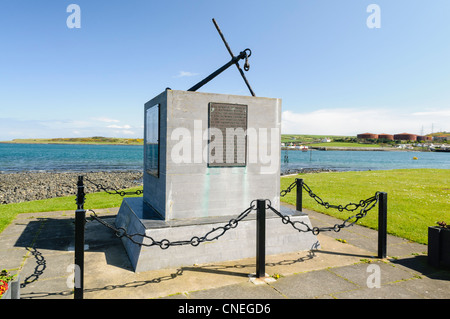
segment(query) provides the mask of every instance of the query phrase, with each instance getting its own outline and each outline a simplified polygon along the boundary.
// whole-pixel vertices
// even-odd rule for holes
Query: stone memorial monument
[[[255,97],[251,89],[252,96],[243,96],[195,92],[197,86],[187,91],[167,89],[146,103],[144,110],[144,184],[143,197],[124,198],[115,222],[117,227],[122,227],[129,234],[144,234],[156,240],[180,241],[202,236],[214,229],[219,228],[251,206],[258,199],[268,199],[273,207],[285,214],[289,214],[292,221],[301,221],[311,226],[307,215],[280,206],[280,162],[281,100],[276,98]],[[134,243],[126,237],[122,238],[127,253],[136,272],[253,257],[256,255],[256,214],[254,210],[234,228],[230,229],[219,238],[196,245],[185,245],[162,247],[145,245],[146,238],[142,236],[136,237],[143,245]],[[311,232],[303,233],[286,226],[278,216],[267,214],[266,225],[266,255],[306,250],[319,246],[317,239]],[[237,61],[250,56],[243,51],[238,58],[234,57],[226,66],[234,64],[240,69]]]

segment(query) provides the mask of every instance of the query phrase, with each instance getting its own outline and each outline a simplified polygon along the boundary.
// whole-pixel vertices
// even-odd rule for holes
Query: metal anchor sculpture
[[[252,96],[256,96],[255,95],[244,73],[239,64],[239,60],[245,59],[244,70],[247,71],[249,70],[250,66],[247,59],[251,56],[251,50],[247,48],[243,51],[237,56],[234,56],[218,25],[214,19],[212,19],[213,22],[227,49],[232,58],[230,61],[221,67],[204,79],[189,89],[188,91],[195,91],[207,83],[234,64],[237,68],[240,73],[250,92]]]

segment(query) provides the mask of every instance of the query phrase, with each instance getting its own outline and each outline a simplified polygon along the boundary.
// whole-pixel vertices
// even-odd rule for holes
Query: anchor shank
[[[214,18],[212,20],[221,38],[231,57],[235,56],[234,55],[218,25]],[[240,67],[236,60],[236,66],[242,77],[250,92],[252,96],[255,96],[255,94],[250,85],[243,71]]]
[[[227,63],[221,67],[204,79],[189,89],[187,90],[190,91],[196,91],[201,87],[213,79],[221,73],[227,69],[232,65],[236,63],[240,60],[242,55],[241,55],[237,57],[234,57]]]

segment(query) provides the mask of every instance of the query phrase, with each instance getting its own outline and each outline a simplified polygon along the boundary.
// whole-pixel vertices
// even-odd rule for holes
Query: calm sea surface
[[[103,171],[126,170],[143,170],[143,146],[101,145],[79,145],[35,144],[0,144],[0,172],[35,171]]]
[[[143,170],[143,146],[101,145],[67,145],[45,144],[0,144],[0,172],[39,171],[104,171],[127,170]],[[450,169],[450,153],[425,152],[381,151],[310,151],[306,152],[296,151],[287,151],[289,163],[284,163],[284,158],[286,151],[282,150],[281,155],[281,171],[288,169],[313,168],[327,168],[339,170],[369,170],[411,168],[433,168]],[[412,159],[417,156],[417,160]]]
[[[438,152],[393,151],[309,151],[305,152],[297,151],[287,151],[289,162],[284,164],[284,159],[286,151],[282,150],[281,153],[281,170],[289,169],[310,168],[326,168],[345,171],[352,170],[377,170],[417,168],[429,168],[450,169],[450,153]]]

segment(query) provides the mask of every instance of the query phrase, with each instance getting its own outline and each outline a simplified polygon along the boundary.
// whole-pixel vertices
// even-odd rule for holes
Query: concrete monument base
[[[136,244],[125,237],[121,238],[135,272],[140,272],[152,270],[188,266],[199,264],[251,258],[256,256],[256,211],[251,211],[247,217],[239,222],[238,226],[227,231],[218,239],[201,243],[197,246],[188,245],[171,246],[165,250],[156,245],[150,247]],[[158,241],[166,239],[171,242],[185,240],[189,241],[193,236],[202,237],[214,228],[225,226],[230,220],[239,216],[247,207],[229,216],[223,216],[200,218],[164,220],[148,205],[144,202],[142,197],[124,199],[115,221],[116,227],[123,227],[128,234],[144,234]],[[281,218],[267,210],[266,215],[266,255],[272,255],[321,248],[317,237],[310,232],[300,232],[282,222]],[[290,215],[291,221],[300,221],[312,227],[308,216],[302,213],[282,206],[280,212],[285,215]],[[134,241],[146,244],[151,243],[150,239],[139,236],[133,236]]]

